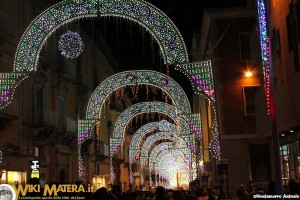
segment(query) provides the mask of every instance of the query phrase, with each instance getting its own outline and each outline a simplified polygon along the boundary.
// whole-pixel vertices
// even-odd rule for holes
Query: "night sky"
[[[149,69],[165,73],[167,68],[163,63],[157,43],[146,30],[137,24],[124,19],[113,17],[102,17],[95,22],[94,21],[96,31],[101,31],[103,34],[109,46],[111,46],[113,53],[119,62],[120,66],[120,71],[144,69]],[[148,0],[148,2],[152,4],[164,12],[173,22],[177,27],[183,37],[187,47],[188,52],[190,52],[193,32],[201,30],[202,17],[204,9],[209,8],[244,6],[246,0]],[[186,92],[189,98],[191,103],[193,94],[192,87],[188,79],[184,74],[177,71],[170,65],[170,76],[181,85]]]

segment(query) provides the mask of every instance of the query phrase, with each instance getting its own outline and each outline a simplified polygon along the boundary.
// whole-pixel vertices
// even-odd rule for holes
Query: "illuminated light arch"
[[[118,118],[114,126],[113,136],[110,140],[110,152],[111,162],[110,160],[111,166],[111,181],[113,181],[115,175],[114,175],[112,163],[112,158],[119,148],[124,139],[125,130],[128,123],[132,118],[140,114],[145,113],[159,113],[164,114],[172,118],[174,122],[178,123],[178,131],[181,137],[185,142],[187,146],[192,152],[196,152],[196,147],[194,135],[190,134],[189,128],[187,122],[178,116],[175,107],[169,104],[161,102],[157,102],[144,102],[132,105],[124,111],[121,114]],[[132,176],[131,179],[132,181]]]
[[[185,120],[178,117],[176,111],[175,107],[167,103],[159,102],[153,101],[155,102],[144,102],[132,105],[125,110],[121,114],[118,118],[115,124],[113,132],[113,137],[111,140],[111,144],[110,155],[113,156],[119,148],[119,144],[120,145],[124,138],[125,130],[128,122],[134,117],[140,114],[145,113],[161,113],[171,117],[174,121],[178,123],[178,127],[180,134],[181,138],[185,141],[188,147],[194,152],[196,151],[195,139],[193,135],[190,133],[189,128]]]
[[[177,145],[174,147],[174,142],[164,142],[160,144],[159,144],[153,148],[151,152],[150,153],[148,165],[150,166],[148,168],[150,173],[151,172],[154,170],[154,164],[158,155],[165,150],[174,149],[174,148],[182,151],[183,150],[179,149],[178,145]]]
[[[148,159],[148,155],[151,147],[157,142],[161,140],[170,140],[175,142],[181,148],[187,161],[191,163],[191,151],[186,147],[187,148],[183,148],[186,146],[184,142],[182,145],[183,140],[175,133],[171,132],[158,132],[148,137],[147,138],[143,144],[141,148],[141,153],[140,160],[141,170],[147,163]]]
[[[180,144],[183,142],[181,138],[176,136],[174,133],[170,132],[158,132],[148,137],[145,141],[141,149],[140,164],[141,168],[140,166],[141,172],[142,172],[147,163],[149,157],[149,153],[151,148],[157,142],[161,140],[170,140],[175,142],[178,146],[179,147],[171,150],[170,148],[170,152],[178,151],[179,152],[183,155],[183,159],[185,164],[189,167],[189,171],[191,171],[191,151],[186,147],[184,148],[185,145],[184,144]],[[188,174],[190,175],[190,178],[192,178],[192,174]],[[177,155],[178,157],[178,152]]]
[[[61,26],[77,19],[89,17],[98,17],[98,11],[101,11],[101,16],[113,16],[128,19],[137,23],[151,33],[159,45],[165,63],[171,64],[176,63],[188,62],[188,56],[185,44],[181,35],[176,27],[168,17],[160,10],[149,3],[141,0],[102,0],[98,10],[98,0],[92,0],[78,1],[74,0],[64,0],[52,6],[43,12],[33,20],[24,33],[19,43],[15,57],[14,67],[14,71],[22,72],[27,71],[36,71],[39,55],[43,45],[51,34]]]
[[[129,163],[132,164],[136,157],[140,149],[142,139],[150,132],[157,130],[159,130],[159,126],[161,122],[162,121],[159,121],[155,122],[151,122],[144,125],[137,130],[133,136],[130,144],[129,151]],[[170,123],[170,132],[177,133],[178,131],[178,127],[174,124]]]
[[[169,176],[168,180],[172,179],[171,178],[171,175],[175,173],[177,169],[183,169],[186,173],[189,178],[189,181],[192,180],[190,168],[185,162],[183,157],[177,155],[180,155],[180,151],[176,150],[171,151],[165,150],[164,153],[160,153],[157,158],[157,162],[154,165],[155,170],[155,174],[166,175],[164,176]]]
[[[87,107],[86,115],[87,119],[96,119],[100,118],[102,105],[109,94],[119,88],[130,85],[151,85],[160,89],[167,93],[174,103],[179,114],[191,113],[191,109],[189,101],[183,89],[179,85],[179,84],[169,77],[164,74],[155,71],[145,70],[139,70],[135,71],[127,71],[118,73],[108,78],[99,85],[92,94]]]

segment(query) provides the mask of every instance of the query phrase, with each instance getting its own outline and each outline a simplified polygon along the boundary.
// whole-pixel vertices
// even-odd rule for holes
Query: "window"
[[[66,129],[66,111],[65,98],[61,97],[59,97],[59,104],[58,109],[59,107],[59,111],[58,115],[59,113],[58,119],[59,117],[59,130],[62,131]]]
[[[275,84],[275,88],[277,88],[278,85],[283,85],[284,81],[283,76],[282,59],[281,54],[281,48],[280,33],[279,29],[274,29],[273,31],[273,35],[272,40],[271,40],[273,45],[271,45],[272,47],[272,53],[273,57],[272,55],[274,69],[275,69],[275,75],[274,80]]]
[[[34,90],[33,105],[34,113],[33,118],[34,123],[38,123],[43,122],[44,119],[43,118],[44,105],[46,105],[46,101],[45,103],[46,97],[46,93],[43,88],[39,85],[38,84],[34,84]]]
[[[297,19],[295,19],[294,12],[294,7],[292,2],[289,7],[289,13],[286,18],[287,31],[288,37],[288,43],[289,51],[293,51],[294,63],[295,72],[299,71],[300,67],[300,65],[298,55],[297,35]],[[297,9],[297,6],[296,7]]]
[[[256,182],[260,182],[267,181],[271,180],[271,173],[270,169],[271,169],[270,161],[270,157],[269,146],[264,144],[258,144],[254,145],[250,145],[249,147],[250,153],[251,166],[252,176],[252,180]]]
[[[239,34],[240,46],[240,52],[241,60],[251,60],[251,56],[250,43],[250,34],[248,33],[241,33]]]
[[[244,86],[243,89],[244,106],[244,114],[247,115],[255,115],[255,105],[254,100],[255,94],[259,87],[260,86]]]

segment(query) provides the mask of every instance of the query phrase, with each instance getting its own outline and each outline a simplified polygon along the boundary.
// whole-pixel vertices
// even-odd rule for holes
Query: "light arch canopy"
[[[119,144],[123,141],[126,127],[128,122],[134,117],[140,114],[144,113],[148,113],[152,112],[165,114],[166,115],[170,117],[179,124],[179,129],[181,136],[181,137],[186,143],[189,148],[194,152],[196,151],[196,148],[194,135],[191,134],[188,126],[185,120],[181,119],[182,118],[177,117],[177,113],[175,107],[169,104],[161,102],[157,102],[155,101],[153,102],[144,102],[132,105],[124,111],[121,114],[118,118],[115,124],[113,133],[113,137],[111,140],[111,150],[110,155],[114,155],[114,153],[118,150],[119,146]]]
[[[15,58],[14,71],[22,72],[29,71],[36,71],[40,51],[49,36],[57,29],[65,24],[80,18],[93,17],[98,17],[98,0],[87,0],[83,1],[73,0],[64,0],[52,6],[43,12],[33,20],[24,33],[18,46]],[[125,18],[130,20],[136,22],[150,32],[159,45],[165,63],[170,64],[188,62],[188,56],[185,44],[181,35],[176,27],[168,17],[160,10],[149,3],[141,0],[101,0],[99,8],[101,16],[113,16]]]
[[[182,139],[180,137],[176,136],[176,133],[168,132],[158,132],[148,137],[144,143],[141,149],[141,151],[140,164],[142,168],[146,165],[149,157],[150,148],[158,141],[161,140],[169,139],[169,140],[173,141],[178,144],[178,145],[183,151],[185,157],[190,163],[191,159],[191,153],[186,146],[186,145]]]
[[[127,71],[118,73],[108,78],[104,81],[96,88],[91,97],[89,101],[87,109],[86,114],[87,119],[98,119],[101,114],[101,108],[107,96],[117,89],[129,85],[142,84],[151,85],[157,87],[167,93],[175,104],[178,113],[181,114],[187,113],[191,113],[190,103],[183,89],[179,85],[179,84],[169,77],[164,74],[155,71],[145,70],[139,70],[135,71]]]
[[[157,121],[155,122],[151,122],[144,125],[137,130],[133,136],[130,144],[129,151],[129,162],[132,163],[135,159],[139,151],[141,144],[142,139],[146,136],[145,135],[152,131],[159,130],[159,127],[161,123],[161,121]],[[178,129],[176,125],[168,122],[170,130],[169,131],[177,134],[178,136]]]

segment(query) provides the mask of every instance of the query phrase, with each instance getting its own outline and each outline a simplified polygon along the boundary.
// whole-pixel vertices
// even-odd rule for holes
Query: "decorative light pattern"
[[[189,154],[191,155],[191,152],[188,152],[189,150],[183,147],[181,147],[177,144],[179,143],[167,142],[163,142],[154,147],[152,151],[150,152],[149,161],[149,175],[154,169],[154,164],[156,161],[157,156],[165,150],[177,149],[181,151],[181,153],[183,153],[183,156]],[[186,162],[191,162],[191,157],[187,158],[184,158],[188,161]],[[184,150],[185,152],[184,154],[183,152]]]
[[[134,117],[140,114],[145,113],[150,113],[148,112],[155,113],[161,113],[166,115],[170,117],[175,121],[178,123],[181,136],[181,137],[186,143],[188,147],[189,148],[194,152],[196,151],[195,140],[194,136],[193,135],[189,133],[189,128],[185,121],[181,118],[177,118],[177,115],[175,107],[169,104],[161,102],[144,102],[136,104],[135,104],[131,106],[121,113],[121,114],[118,118],[114,126],[113,137],[111,140],[111,144],[113,144],[113,148],[111,145],[110,154],[110,155],[114,155],[114,153],[118,150],[120,145],[119,145],[123,140],[127,123]]]
[[[177,118],[177,115],[175,107],[169,104],[161,102],[157,102],[153,101],[155,102],[144,102],[132,105],[124,111],[121,114],[118,118],[115,124],[113,134],[113,138],[122,140],[124,137],[125,129],[128,122],[135,116],[144,113],[152,112],[153,113],[161,113],[166,115],[170,117],[175,121],[177,121],[178,124],[180,129],[181,136],[185,141],[190,149],[191,149],[194,153],[196,149],[194,136],[191,134],[189,134],[189,130],[188,126],[185,121],[180,118]]]
[[[190,113],[192,114],[187,114],[181,115],[182,118],[186,120],[188,125],[189,125],[190,131],[195,134],[200,141],[202,141],[202,130],[201,119],[201,115],[200,113],[196,114],[194,114]]]
[[[215,158],[219,160],[220,158],[220,143],[218,138],[215,138],[211,141],[210,146],[210,150],[214,156]]]
[[[157,157],[157,161],[155,164],[155,172],[157,175],[158,173],[160,178],[158,179],[164,178],[170,181],[172,179],[172,175],[176,174],[177,170],[181,170],[185,171],[191,181],[191,171],[189,167],[179,155],[178,157],[178,153],[166,151],[166,153],[162,153]],[[161,181],[159,181],[160,183],[158,184],[161,184]]]
[[[189,175],[189,179],[192,180],[192,170],[190,164],[192,162],[186,159],[183,151],[179,149],[172,149],[170,150],[164,150],[158,153],[154,161],[154,163],[153,167],[155,171],[167,171],[173,168],[177,169],[185,169],[188,175]],[[173,164],[174,160],[176,164]],[[151,173],[150,171],[149,169],[149,173]]]
[[[210,142],[210,147],[217,145],[219,145],[219,143],[211,144],[216,140],[218,140],[219,136],[218,124],[215,95],[214,80],[213,74],[212,65],[210,60],[207,61],[197,62],[192,63],[178,64],[175,65],[175,68],[181,71],[187,75],[191,81],[192,83],[193,88],[196,93],[201,95],[210,100],[211,105],[212,109],[212,115],[213,121],[211,130],[212,134],[212,139]],[[211,153],[214,158],[219,159],[220,159],[220,147],[219,147],[214,150],[211,149]],[[196,135],[200,136],[199,134],[201,130],[200,128],[199,131],[196,131]],[[194,123],[194,126],[190,123],[190,128],[195,127]],[[189,122],[195,123],[195,120],[194,122],[193,120]],[[187,116],[188,114],[185,117],[188,121]],[[196,126],[196,127],[200,125],[201,124],[197,125]],[[200,139],[200,137],[197,138]]]
[[[159,131],[163,132],[167,132],[171,131],[171,123],[166,120],[161,120],[159,123],[159,128],[158,126],[159,130]]]
[[[194,91],[199,94],[211,99],[214,98],[215,91],[214,86],[214,81],[212,68],[211,61],[209,60],[207,61],[197,62],[181,64],[176,64],[175,67],[178,70],[182,71],[191,80]]]
[[[61,56],[62,55],[67,58],[76,58],[82,53],[84,48],[84,44],[80,36],[77,32],[68,31],[67,33],[62,34],[59,40],[58,48],[61,52]]]
[[[161,122],[161,121],[157,122],[151,122],[144,125],[136,131],[132,138],[129,149],[129,163],[132,164],[135,159],[136,161],[136,157],[140,149],[142,139],[144,138],[147,133],[157,130],[159,130],[159,126]],[[171,124],[170,122],[170,132],[177,133],[175,134],[179,135],[177,126],[175,124]]]
[[[87,0],[78,2],[73,0],[64,0],[50,7],[34,19],[23,35],[17,49],[14,66],[14,71],[36,71],[37,63],[39,59],[39,54],[43,45],[51,34],[57,29],[65,24],[77,19],[87,17],[98,17],[98,0]],[[177,28],[167,16],[157,8],[150,4],[141,0],[102,0],[100,7],[101,16],[112,16],[125,18],[136,22],[151,33],[158,43],[165,63],[171,64],[176,63],[188,62],[188,56],[184,42]]]
[[[90,138],[91,138],[91,129],[93,128],[93,124],[94,126],[96,120],[78,120],[78,147],[79,165],[79,178],[83,179],[85,175],[85,169],[83,163],[83,159],[81,151],[81,146],[83,142]]]
[[[0,149],[0,164],[4,163],[3,162],[3,153]]]
[[[188,99],[184,91],[174,80],[167,76],[161,73],[153,71],[143,70],[136,71],[127,71],[116,74],[108,78],[99,85],[92,94],[87,107],[86,117],[90,119],[98,119],[101,114],[101,108],[103,103],[107,97],[109,95],[115,90],[121,87],[132,85],[152,85],[162,90],[168,94],[174,103],[176,107],[178,113],[190,113],[191,111],[190,104]],[[165,84],[165,80],[168,80],[168,85]]]
[[[171,140],[177,143],[180,147],[181,148],[185,147],[186,144],[184,142],[181,138],[175,135],[177,133],[167,132],[158,132],[148,137],[147,138],[143,144],[141,151],[140,161],[141,169],[147,164],[148,158],[148,154],[150,150],[150,149],[155,143],[156,142],[162,140],[167,140],[165,139]],[[191,153],[189,152],[183,152],[188,154],[185,154],[186,160],[187,158],[190,162],[191,160]],[[186,149],[188,149],[187,146]]]
[[[19,73],[14,72],[10,73],[0,73],[0,109],[2,109],[11,103],[16,88],[24,79],[28,77],[27,73]]]
[[[264,84],[266,96],[267,110],[268,115],[272,114],[271,113],[270,102],[270,53],[271,55],[269,43],[270,42],[269,35],[267,18],[266,5],[265,1],[263,0],[257,0],[258,10],[258,16],[259,20],[258,21],[259,25],[260,39],[261,48],[262,66],[263,70]]]

